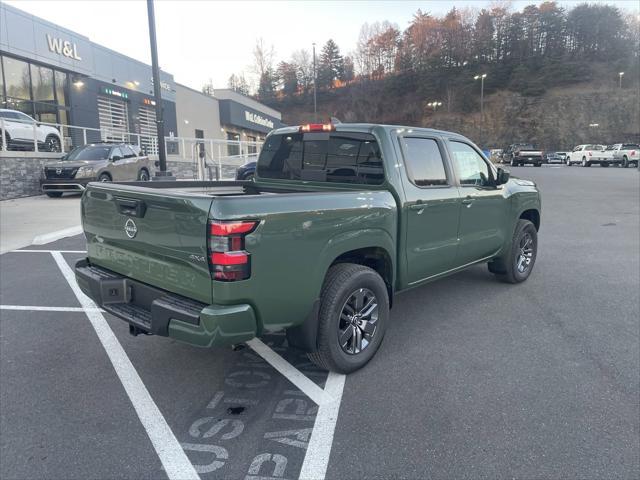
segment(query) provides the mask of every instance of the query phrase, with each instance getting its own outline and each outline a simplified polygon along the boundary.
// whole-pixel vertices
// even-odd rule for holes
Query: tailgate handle
[[[115,197],[115,201],[118,207],[118,212],[124,215],[142,218],[146,212],[146,203],[142,200],[119,197]]]

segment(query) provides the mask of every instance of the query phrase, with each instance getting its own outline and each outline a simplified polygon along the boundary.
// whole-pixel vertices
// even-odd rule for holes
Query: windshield
[[[73,150],[66,156],[63,159],[67,161],[74,160],[79,160],[94,161],[105,160],[109,158],[109,153],[111,149],[111,146],[84,146]]]

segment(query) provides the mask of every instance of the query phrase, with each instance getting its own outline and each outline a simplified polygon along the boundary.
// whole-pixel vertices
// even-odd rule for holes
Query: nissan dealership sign
[[[230,99],[219,99],[220,113],[220,120],[222,125],[226,125],[238,127],[257,132],[267,133],[274,129],[283,126],[281,120],[266,113],[250,107],[246,105]]]
[[[274,122],[262,116],[245,110],[245,117],[246,121],[253,123],[257,125],[261,125],[266,127],[270,129],[270,130],[274,128]]]

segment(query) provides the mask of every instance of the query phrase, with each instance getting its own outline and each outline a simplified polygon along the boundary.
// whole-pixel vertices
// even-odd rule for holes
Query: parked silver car
[[[42,191],[49,197],[60,197],[65,192],[81,193],[88,183],[94,181],[148,181],[155,166],[153,161],[141,152],[139,146],[121,143],[98,143],[79,147],[73,150],[58,161],[49,163],[44,166],[41,182]]]

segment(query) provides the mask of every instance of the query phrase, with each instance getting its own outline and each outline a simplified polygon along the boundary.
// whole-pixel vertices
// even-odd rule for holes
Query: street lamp
[[[316,61],[316,55],[315,46],[316,46],[315,42],[312,44],[313,48],[313,91],[314,113],[314,121],[318,122],[317,121],[317,84]]]
[[[427,106],[432,107],[435,113],[437,107],[442,106],[442,102],[436,101],[431,102],[427,103]]]
[[[166,153],[164,139],[163,106],[162,106],[160,71],[158,61],[155,21],[154,5],[153,0],[147,0],[147,7],[151,55],[152,59],[152,73],[154,97],[156,103],[155,107],[157,131],[158,156],[159,160],[159,170],[156,170],[154,180],[175,180],[171,172],[167,172]]]
[[[474,76],[474,80],[476,80],[480,79],[481,81],[481,117],[484,118],[483,109],[483,98],[484,84],[484,80],[487,76],[487,74],[483,74],[481,75],[476,75]]]
[[[622,78],[625,72],[619,72],[619,89],[621,89],[621,86]]]
[[[599,124],[597,123],[592,123],[588,125],[590,126],[589,127],[595,128],[599,127]]]

